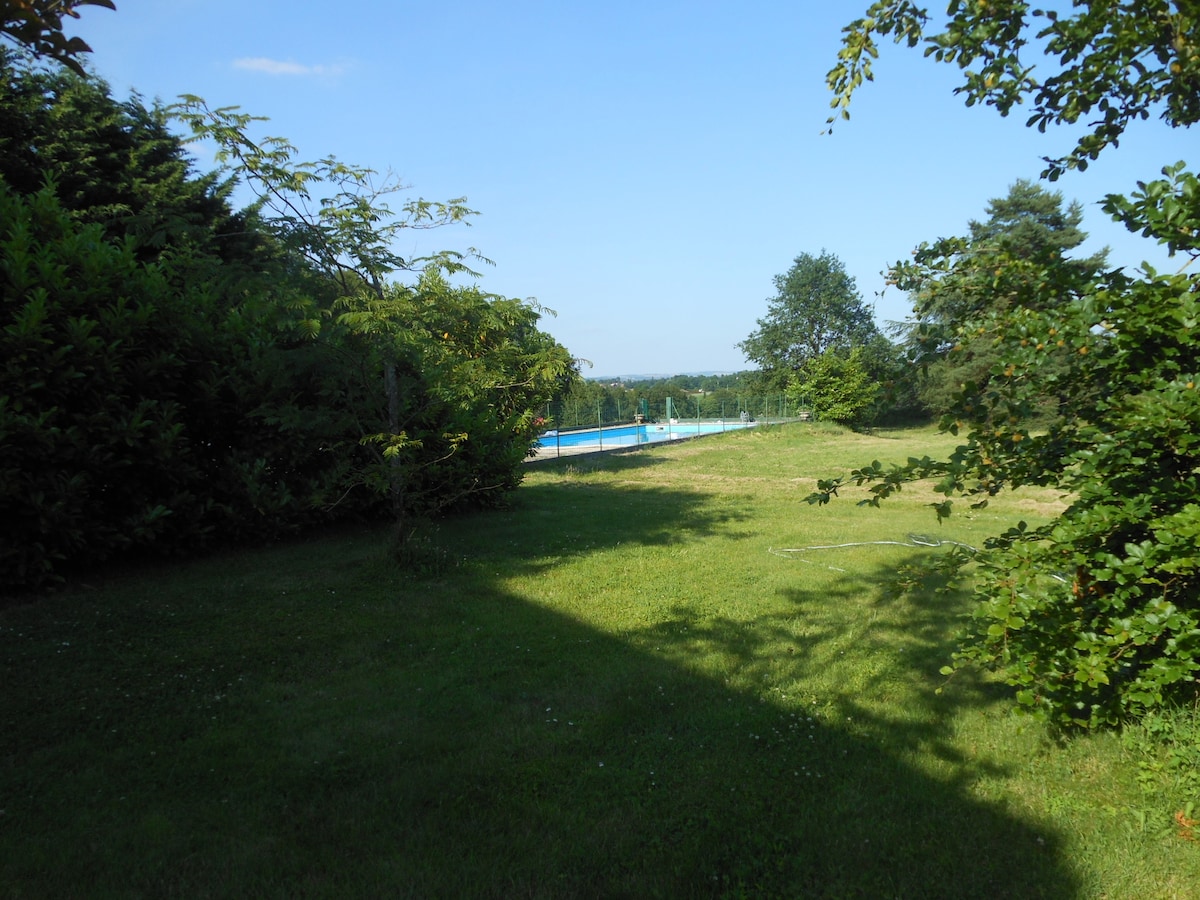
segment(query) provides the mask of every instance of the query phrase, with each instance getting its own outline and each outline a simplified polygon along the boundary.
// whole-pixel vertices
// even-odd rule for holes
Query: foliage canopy
[[[870,307],[863,301],[852,278],[836,255],[824,250],[820,255],[801,253],[786,274],[774,276],[776,295],[768,301],[768,315],[758,320],[757,329],[738,345],[747,358],[760,366],[762,386],[767,390],[785,391],[817,410],[819,415],[846,422],[855,422],[872,404],[889,357],[890,344],[875,325]]]
[[[952,402],[942,426],[966,438],[947,460],[917,459],[890,471],[875,463],[844,478],[823,481],[809,502],[827,502],[845,481],[873,482],[873,504],[915,479],[934,477],[946,499],[934,504],[939,517],[950,514],[954,497],[966,497],[977,508],[1002,489],[1031,484],[1057,489],[1069,503],[1064,513],[1044,528],[1019,527],[994,537],[975,561],[980,564],[976,619],[955,662],[997,668],[1015,688],[1019,705],[1064,725],[1111,724],[1173,700],[1195,700],[1200,672],[1200,313],[1200,284],[1186,265],[1177,273],[1108,271],[1065,265],[1057,254],[1023,255],[1015,245],[988,246],[983,257],[964,241],[927,250],[914,264],[896,264],[892,277],[904,287],[928,287],[927,307],[971,287],[983,301],[954,310],[958,347],[982,349],[993,358],[984,383],[967,383]],[[1004,114],[1024,99],[1034,105],[1029,124],[1039,127],[1095,116],[1072,152],[1046,161],[1051,180],[1068,168],[1082,169],[1132,124],[1160,108],[1167,125],[1187,127],[1200,115],[1196,52],[1197,12],[1193,3],[1075,3],[1071,16],[1032,10],[1023,2],[951,3],[941,30],[928,33],[929,14],[909,1],[887,0],[847,27],[839,62],[829,74],[834,106],[845,114],[852,93],[870,73],[877,35],[926,46],[926,55],[964,68],[967,103],[987,102]],[[1194,259],[1200,255],[1200,181],[1180,162],[1127,197],[1108,196],[1104,209],[1128,227]],[[1059,399],[1060,418],[1046,431],[1033,427],[1037,405],[1048,392]],[[1051,75],[1040,78],[1028,56],[1040,52],[1050,59]],[[959,552],[946,561],[957,569],[971,560]]]
[[[26,48],[37,56],[44,56],[59,62],[81,75],[84,70],[76,57],[92,51],[89,45],[77,36],[68,37],[64,31],[64,18],[79,18],[78,7],[96,6],[116,10],[113,0],[0,0],[0,35]]]
[[[818,357],[830,350],[848,351],[853,347],[867,343],[877,332],[869,308],[858,293],[854,280],[845,270],[844,264],[832,253],[823,250],[819,256],[803,253],[795,259],[787,273],[773,277],[777,295],[768,300],[768,314],[757,322],[758,328],[738,345],[749,359],[758,364],[768,377],[782,384],[808,360]]]
[[[910,0],[878,0],[845,29],[837,64],[827,75],[835,111],[827,123],[849,118],[850,98],[865,80],[873,80],[879,38],[889,38],[913,48],[923,46],[925,56],[962,68],[965,80],[956,90],[970,106],[981,102],[1008,116],[1015,106],[1029,102],[1028,125],[1045,132],[1051,125],[1085,123],[1088,130],[1066,154],[1046,158],[1046,176],[1055,181],[1067,169],[1083,170],[1109,146],[1116,146],[1127,126],[1156,112],[1169,127],[1187,127],[1200,120],[1200,10],[1191,0],[1149,0],[1133,3],[1115,3],[1104,0],[1076,0],[1069,14],[1037,8],[1022,0],[950,0],[944,22],[931,29],[929,10]]]

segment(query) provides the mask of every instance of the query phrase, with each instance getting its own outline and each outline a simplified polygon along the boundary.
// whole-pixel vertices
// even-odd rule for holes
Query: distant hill
[[[642,381],[655,381],[664,380],[676,377],[719,376],[739,374],[734,370],[707,370],[705,371],[697,371],[649,374],[632,374],[597,376],[587,378],[588,381],[608,383],[617,382],[628,383]]]

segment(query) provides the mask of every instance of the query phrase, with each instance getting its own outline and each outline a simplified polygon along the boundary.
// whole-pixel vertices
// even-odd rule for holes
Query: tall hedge
[[[276,325],[243,309],[224,309],[202,286],[180,292],[166,262],[139,263],[132,242],[106,242],[100,225],[80,225],[60,206],[50,186],[29,197],[18,197],[0,182],[0,509],[0,590],[32,586],[136,548],[139,553],[179,554],[231,541],[260,541],[331,517],[361,514],[378,502],[358,495],[330,509],[365,452],[358,444],[358,416],[366,390],[355,366],[327,347],[282,342]]]
[[[234,214],[227,201],[230,182],[194,174],[181,141],[170,134],[159,111],[112,100],[106,86],[62,72],[22,71],[0,52],[0,510],[0,592],[37,587],[123,554],[183,554],[224,543],[252,544],[320,522],[367,516],[421,517],[465,502],[488,503],[517,484],[535,432],[533,411],[546,402],[573,368],[569,353],[537,328],[537,305],[452,287],[429,271],[413,286],[379,284],[364,296],[288,244],[289,229],[271,228],[254,210]],[[361,207],[366,230],[347,233],[347,251],[382,247],[388,232],[372,232],[379,209]]]
[[[0,186],[0,259],[3,269],[0,340],[0,504],[7,512],[0,520],[0,576],[6,584],[35,583],[56,570],[90,564],[134,543],[149,544],[171,530],[171,516],[194,516],[204,503],[190,492],[197,475],[181,419],[181,391],[195,375],[196,347],[187,347],[188,336],[175,333],[181,306],[158,269],[138,264],[131,246],[106,243],[100,225],[76,226],[49,188],[25,199]]]

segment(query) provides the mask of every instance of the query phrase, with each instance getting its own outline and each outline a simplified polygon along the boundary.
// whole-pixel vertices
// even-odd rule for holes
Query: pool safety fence
[[[593,429],[627,425],[672,422],[693,422],[790,421],[816,418],[813,410],[806,404],[779,394],[760,396],[735,396],[725,391],[689,394],[684,392],[658,397],[640,397],[632,392],[627,397],[615,396],[610,392],[593,399],[570,397],[564,400],[546,405],[542,413],[545,430]]]
[[[552,458],[589,453],[632,450],[645,446],[779,423],[786,421],[800,421],[799,419],[762,421],[748,416],[732,420],[695,420],[687,421],[675,419],[658,422],[619,424],[593,428],[564,430],[552,429],[542,434],[536,449],[535,458]]]

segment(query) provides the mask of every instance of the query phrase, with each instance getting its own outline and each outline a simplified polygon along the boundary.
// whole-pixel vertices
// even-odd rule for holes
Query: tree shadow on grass
[[[1002,774],[1003,765],[993,760],[965,757],[952,741],[952,721],[957,710],[1005,710],[1012,702],[1012,690],[976,669],[961,670],[949,678],[939,672],[952,658],[970,599],[962,592],[938,589],[942,584],[928,583],[921,589],[902,594],[894,588],[898,568],[928,560],[919,552],[869,569],[862,566],[817,589],[786,588],[775,611],[757,613],[750,621],[721,615],[697,617],[694,610],[684,605],[634,638],[638,646],[660,648],[683,665],[689,656],[721,655],[739,683],[761,693],[760,685],[768,684],[781,693],[802,694],[837,722],[853,722],[852,732],[881,740],[889,750],[931,754],[951,765],[943,775],[965,785],[982,775]]]
[[[681,545],[692,540],[725,532],[731,524],[748,518],[744,510],[718,508],[707,503],[705,495],[667,487],[624,487],[617,492],[612,485],[581,478],[555,484],[523,486],[513,509],[471,518],[469,523],[456,522],[449,545],[466,561],[487,557],[503,565],[507,574],[532,574],[550,561],[597,552],[623,544],[650,546]],[[653,461],[604,467],[609,472],[654,465]]]
[[[238,660],[218,716],[190,711],[195,695],[147,694],[109,719],[148,732],[158,754],[134,752],[117,737],[72,737],[45,738],[32,702],[4,717],[23,724],[9,758],[57,759],[59,778],[6,787],[8,828],[0,831],[0,876],[27,893],[244,896],[581,897],[1072,897],[1079,889],[1056,835],[968,794],[969,760],[942,775],[917,764],[910,750],[943,740],[938,704],[984,704],[986,691],[933,695],[918,678],[945,637],[944,609],[914,606],[910,628],[889,621],[856,636],[878,645],[896,671],[864,678],[859,697],[844,692],[811,701],[768,697],[758,681],[804,685],[832,664],[846,624],[827,611],[877,589],[883,572],[847,579],[831,592],[789,591],[785,611],[750,621],[694,617],[688,609],[619,638],[516,595],[503,585],[514,577],[536,577],[551,557],[604,551],[624,542],[666,547],[690,534],[718,533],[737,518],[684,491],[656,488],[625,491],[579,516],[562,497],[532,493],[522,508],[455,527],[470,561],[441,579],[414,583],[378,562],[338,570],[294,548],[214,565],[208,581],[194,566],[186,586],[164,579],[145,590],[138,618],[123,631],[113,622],[103,639],[121,642],[123,657],[96,656],[86,673],[98,695],[114,686],[136,691],[126,660],[152,646],[158,660],[186,659],[196,672]],[[37,691],[68,694],[81,669],[53,655],[55,612],[46,610],[44,658],[24,649],[19,671],[37,672]],[[902,701],[928,705],[907,721],[891,722],[864,698],[875,688],[904,680],[906,664],[916,673]],[[725,675],[698,672],[692,662],[700,651],[729,659]],[[83,658],[97,637],[79,628],[69,635]],[[224,628],[198,649],[197,631]],[[607,489],[582,484],[578,498]]]
[[[966,787],[979,770],[944,743],[936,722],[922,716],[902,734],[849,697],[812,705],[766,700],[761,693],[697,674],[685,664],[693,630],[683,639],[664,627],[651,636],[657,651],[586,628],[578,622],[500,592],[488,592],[421,631],[420,638],[438,640],[381,685],[378,680],[332,684],[329,690],[374,705],[375,714],[346,721],[344,739],[361,759],[341,764],[335,791],[355,797],[352,808],[371,811],[365,820],[394,822],[391,836],[365,834],[322,799],[300,805],[304,818],[339,821],[337,847],[358,846],[372,885],[403,884],[416,895],[534,896],[1071,897],[1077,889],[1054,834],[968,795]],[[754,664],[764,636],[717,622],[705,635]],[[939,744],[953,771],[936,776],[914,763],[912,751]],[[320,709],[310,727],[319,735],[328,733],[328,710]],[[388,774],[360,761],[365,752],[388,760]],[[330,789],[311,776],[306,787],[322,798]],[[386,748],[372,734],[379,727],[399,744]],[[798,663],[795,680],[803,683],[809,663]]]

